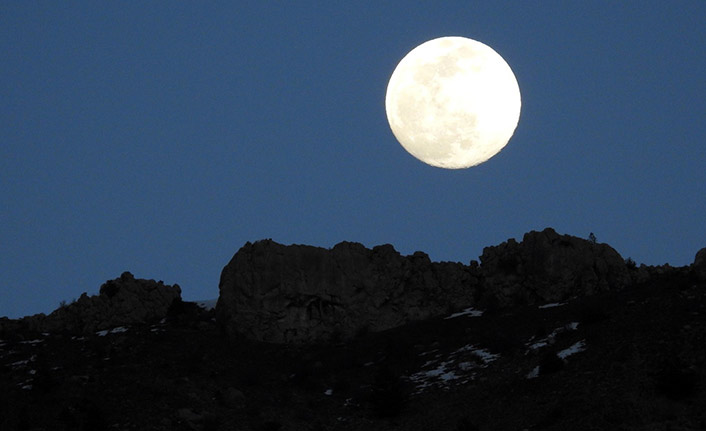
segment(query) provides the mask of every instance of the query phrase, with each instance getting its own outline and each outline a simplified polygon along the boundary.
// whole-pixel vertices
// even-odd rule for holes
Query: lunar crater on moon
[[[521,103],[518,84],[512,71],[500,55],[482,43],[462,37],[445,37],[426,42],[414,49],[401,60],[390,78],[385,101],[387,117],[393,133],[402,146],[412,155],[422,161],[433,166],[452,169],[466,168],[484,162],[500,151],[510,139],[518,123]]]

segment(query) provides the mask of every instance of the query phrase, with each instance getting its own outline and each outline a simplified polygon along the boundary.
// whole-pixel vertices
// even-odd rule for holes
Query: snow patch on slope
[[[555,329],[550,334],[543,338],[534,341],[534,337],[530,339],[528,343],[526,344],[529,349],[525,354],[529,353],[530,351],[538,349],[549,345],[554,344],[556,337],[560,334],[565,332],[574,331],[578,328],[579,322],[571,322],[563,326]]]
[[[538,306],[539,309],[543,309],[556,307],[565,305],[567,303],[550,303],[546,304]]]
[[[449,354],[446,358],[442,359],[440,354],[434,355],[434,359],[428,360],[421,366],[422,370],[409,376],[409,380],[416,384],[416,395],[431,387],[438,387],[447,388],[451,382],[458,380],[458,383],[463,384],[473,379],[475,376],[474,370],[478,368],[485,368],[490,363],[498,359],[499,355],[494,354],[488,351],[469,344],[464,346]],[[419,356],[425,356],[433,352],[423,352]]]
[[[479,310],[475,310],[473,307],[469,307],[459,312],[455,313],[454,313],[444,318],[446,320],[458,317],[465,316],[474,317],[478,317],[482,316],[483,312],[483,311]]]
[[[562,350],[557,353],[557,356],[565,360],[567,357],[585,350],[585,340],[582,340],[563,350]]]

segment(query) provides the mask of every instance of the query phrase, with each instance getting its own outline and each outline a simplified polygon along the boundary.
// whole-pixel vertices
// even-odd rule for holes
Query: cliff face
[[[389,244],[368,249],[357,243],[343,242],[330,249],[299,245],[285,246],[269,240],[245,244],[222,271],[219,289],[220,293],[217,309],[217,320],[231,333],[238,333],[253,339],[271,342],[306,342],[330,339],[337,336],[349,337],[360,331],[379,331],[444,313],[459,304],[473,303],[472,295],[479,282],[479,269],[455,263],[432,263],[426,254],[418,252],[410,256],[402,256]]]
[[[526,233],[520,242],[513,239],[484,249],[479,263],[432,262],[422,251],[404,257],[389,244],[369,249],[358,243],[343,242],[330,249],[301,245],[286,246],[270,240],[248,243],[240,249],[222,271],[216,312],[218,324],[231,335],[241,335],[253,340],[277,343],[312,343],[351,338],[360,333],[382,331],[470,307],[482,309],[559,302],[573,298],[620,290],[631,284],[644,284],[678,275],[691,277],[696,283],[706,281],[706,248],[699,250],[691,267],[673,268],[668,265],[656,267],[628,265],[618,253],[608,245],[557,233],[552,228]],[[107,281],[96,296],[82,295],[77,301],[59,308],[48,315],[40,314],[16,320],[0,318],[0,336],[22,330],[39,332],[88,334],[118,326],[155,322],[165,317],[175,301],[181,302],[179,285],[167,286],[160,281],[136,279],[127,272],[117,279]]]
[[[706,248],[703,248],[697,252],[693,265],[693,270],[697,279],[702,282],[706,281]]]
[[[497,246],[484,248],[481,258],[484,279],[483,288],[485,297],[501,306],[509,306],[528,303],[556,302],[565,300],[571,297],[589,295],[612,289],[619,289],[630,283],[631,279],[626,263],[619,253],[607,244],[596,243],[569,235],[559,235],[550,227],[541,232],[532,231],[524,235],[523,240],[519,243],[511,239]]]
[[[343,242],[330,249],[299,245],[285,246],[269,240],[248,243],[238,251],[222,272],[219,288],[220,294],[217,309],[217,320],[228,332],[261,341],[294,343],[324,341],[338,336],[349,337],[362,330],[380,331],[474,305],[479,301],[500,306],[558,301],[574,296],[621,288],[631,280],[623,258],[611,247],[545,229],[541,232],[529,232],[520,243],[512,240],[484,250],[480,267],[474,262],[469,265],[445,262],[434,263],[422,252],[403,257],[388,244],[368,249],[357,243]]]
[[[386,245],[369,250],[355,243],[342,243],[330,250],[262,241],[242,248],[223,273],[219,322],[213,320],[214,312],[179,300],[179,288],[125,274],[102,285],[98,296],[85,296],[51,314],[15,320],[0,318],[0,430],[111,429],[189,430],[194,429],[337,429],[375,431],[390,430],[390,423],[405,431],[488,429],[499,430],[542,429],[572,430],[621,429],[704,429],[706,397],[706,248],[700,251],[690,267],[622,265],[609,247],[544,230],[484,250],[481,264],[432,263],[422,252],[404,257]],[[340,343],[305,344],[310,341],[329,341],[336,327],[341,334],[361,321],[378,322],[380,329],[416,315],[434,314],[437,309],[445,315],[381,332],[371,332]],[[227,342],[217,323],[231,323],[228,331],[259,339],[296,341],[299,345],[262,343],[241,338]],[[472,304],[486,313],[446,313],[440,303],[458,309]],[[504,306],[500,312],[490,312],[490,306]],[[548,305],[511,306],[522,302]]]

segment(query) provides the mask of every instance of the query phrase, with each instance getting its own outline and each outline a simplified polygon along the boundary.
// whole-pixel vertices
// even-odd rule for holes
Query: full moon
[[[485,162],[505,147],[516,129],[520,115],[521,101],[518,83],[510,67],[498,53],[483,43],[463,37],[441,37],[421,44],[408,53],[396,67],[388,83],[385,102],[387,118],[394,136],[409,153],[423,162],[436,167],[451,169],[467,168]]]

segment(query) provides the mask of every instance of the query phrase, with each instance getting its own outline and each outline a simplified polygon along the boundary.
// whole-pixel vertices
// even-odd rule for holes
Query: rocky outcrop
[[[534,231],[525,234],[521,243],[511,239],[496,246],[484,248],[481,258],[481,267],[484,278],[482,297],[501,306],[521,304],[562,301],[571,297],[593,294],[611,289],[618,289],[630,283],[630,274],[623,258],[614,249],[607,245],[567,235],[558,235],[551,227],[540,232]]]
[[[608,245],[560,234],[549,228],[541,232],[528,232],[520,243],[512,239],[497,246],[484,248],[480,268],[475,261],[468,265],[447,262],[433,263],[424,252],[402,257],[390,244],[367,249],[359,243],[343,242],[330,249],[301,245],[284,246],[271,240],[248,243],[238,251],[222,272],[219,286],[220,294],[216,310],[217,320],[226,331],[260,341],[302,343],[324,341],[338,336],[349,337],[362,330],[379,331],[477,304],[504,306],[562,301],[571,297],[622,288],[631,282],[630,274],[622,257]]]
[[[457,263],[432,263],[426,254],[418,252],[410,256],[402,256],[390,245],[383,245],[368,249],[359,243],[343,242],[330,249],[301,245],[285,246],[269,240],[245,244],[223,270],[219,285],[220,295],[216,309],[217,321],[231,334],[239,334],[261,341],[299,343],[328,340],[337,337],[350,337],[358,331],[379,331],[444,313],[455,307],[471,305],[479,274],[477,269]]]
[[[692,269],[697,279],[702,282],[706,282],[706,248],[703,248],[696,253],[695,259],[692,265]]]
[[[85,293],[73,303],[64,305],[48,315],[40,314],[23,318],[14,322],[5,322],[5,326],[13,325],[40,332],[64,332],[80,334],[87,334],[106,329],[133,324],[154,322],[164,318],[173,302],[181,299],[181,291],[178,285],[169,286],[153,280],[135,279],[131,273],[125,271],[118,279],[108,281],[101,286],[99,295],[89,296]]]

